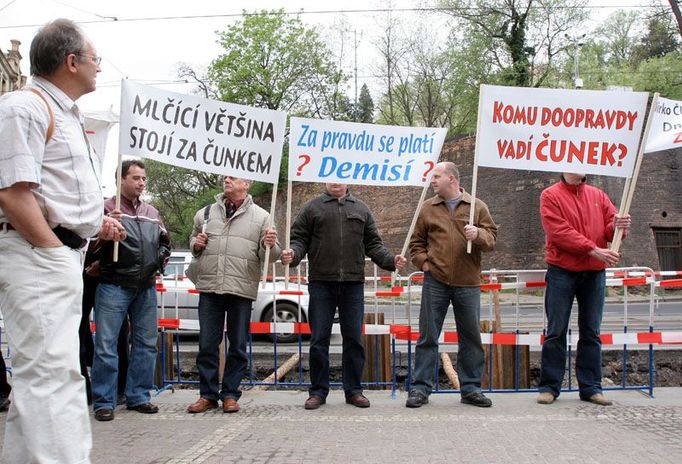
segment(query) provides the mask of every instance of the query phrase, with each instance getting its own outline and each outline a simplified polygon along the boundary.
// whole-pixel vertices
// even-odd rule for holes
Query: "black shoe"
[[[428,404],[429,401],[427,396],[417,390],[413,390],[409,392],[408,398],[406,402],[406,407],[411,408],[418,408],[423,405]]]
[[[473,405],[479,407],[489,407],[492,405],[492,401],[488,398],[484,396],[481,392],[475,392],[464,395],[462,395],[461,399],[461,403]]]
[[[114,413],[113,409],[108,409],[104,408],[106,409],[100,409],[94,412],[94,418],[98,421],[112,421],[114,418]]]
[[[125,394],[118,394],[117,397],[117,405],[122,405],[126,404],[127,400]]]
[[[9,398],[10,397],[0,397],[0,412],[3,412],[8,410],[11,402]]]
[[[146,414],[153,414],[158,413],[159,409],[158,406],[155,405],[151,403],[144,403],[142,404],[133,406],[127,405],[126,409],[135,411]]]

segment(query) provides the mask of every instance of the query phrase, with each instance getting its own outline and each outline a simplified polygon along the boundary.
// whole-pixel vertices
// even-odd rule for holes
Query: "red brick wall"
[[[497,249],[484,257],[483,269],[535,269],[544,267],[544,236],[539,217],[539,197],[542,190],[558,180],[558,174],[551,173],[483,168],[478,169],[477,196],[487,204],[499,228]],[[651,227],[682,227],[682,149],[645,155],[630,213],[633,219],[632,231],[621,247],[623,257],[621,265],[641,265],[659,269],[658,259]],[[421,192],[419,187],[376,187],[352,186],[353,193],[367,203],[373,212],[383,239],[391,251],[397,252],[401,250]],[[454,161],[461,170],[461,184],[467,191],[471,191],[475,136],[445,142],[441,159]],[[292,222],[303,203],[323,191],[323,184],[293,183]],[[589,182],[605,190],[618,208],[621,201],[624,179],[602,176],[589,176]],[[280,236],[284,242],[286,203],[286,186],[282,186],[277,198],[276,221]],[[257,202],[269,209],[270,196]],[[434,194],[429,190],[427,198]]]

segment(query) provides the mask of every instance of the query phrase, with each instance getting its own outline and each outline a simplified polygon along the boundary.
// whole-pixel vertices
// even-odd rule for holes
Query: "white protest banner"
[[[651,129],[645,144],[645,153],[677,148],[682,148],[682,102],[659,97],[653,116]]]
[[[490,167],[557,172],[569,172],[624,177],[631,175],[636,158],[641,131],[646,112],[648,94],[644,92],[619,92],[507,87],[482,85],[480,99],[480,122],[477,137],[478,165]]]
[[[84,128],[90,144],[96,154],[103,159],[105,154],[107,139],[109,134],[109,130],[119,121],[118,115],[110,111],[102,111],[98,112],[84,112]]]
[[[286,120],[286,112],[257,108],[201,98],[197,96],[175,93],[124,80],[122,81],[119,148],[123,154],[153,159],[165,163],[190,169],[272,183],[277,183],[280,167]]]
[[[289,180],[307,182],[332,182],[350,184],[393,186],[424,186],[428,184],[429,175],[439,156],[447,131],[443,128],[403,127],[300,118],[291,117],[290,123]]]

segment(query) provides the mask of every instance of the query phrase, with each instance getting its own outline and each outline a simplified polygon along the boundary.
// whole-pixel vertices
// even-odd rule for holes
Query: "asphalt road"
[[[650,317],[650,303],[637,302],[627,304],[627,319],[624,303],[609,303],[605,305],[602,326],[605,331],[622,331],[626,319],[628,329],[648,330]],[[519,330],[533,331],[542,330],[544,323],[544,309],[541,302],[520,304],[518,308],[514,305],[508,304],[501,305],[501,313],[503,330],[513,330],[517,328],[517,317]],[[658,330],[682,330],[682,301],[672,301],[670,302],[655,302],[653,308],[653,326]],[[384,313],[385,320],[397,324],[406,324],[410,321],[414,327],[418,325],[419,305],[410,307],[409,315],[405,305],[398,305],[394,308],[390,305],[378,305],[378,311]],[[482,301],[481,320],[492,319],[492,310],[487,302]],[[578,306],[574,306],[572,314],[572,325],[577,326]],[[365,313],[371,313],[375,311],[375,305],[366,305]],[[451,312],[446,320],[446,324],[454,325],[454,318]]]
[[[501,305],[502,331],[513,331],[517,329],[524,332],[538,333],[542,331],[545,323],[543,315],[544,311],[541,303],[527,303],[519,306],[517,316],[517,307],[509,304]],[[654,330],[659,331],[682,331],[682,301],[655,302],[653,309]],[[407,305],[375,305],[367,304],[365,313],[372,313],[376,310],[384,314],[385,323],[396,324],[408,324],[410,321],[413,327],[418,328],[419,306],[410,307],[408,319]],[[636,302],[627,304],[627,332],[649,331],[650,309],[649,303]],[[610,303],[605,305],[602,327],[602,333],[623,333],[625,309],[623,303]],[[266,337],[255,337],[253,349],[253,353],[264,353],[273,352],[273,345]],[[180,351],[189,352],[197,351],[197,337],[183,337]],[[298,342],[289,344],[278,344],[278,353],[298,353]],[[341,335],[333,335],[330,349],[331,353],[341,353]],[[481,320],[489,319],[490,314],[488,301],[482,300]],[[454,317],[450,311],[445,323],[445,330],[455,330]],[[577,307],[574,306],[571,323],[572,329],[577,330]],[[678,346],[653,345],[655,349],[679,349]],[[304,338],[301,351],[307,353],[307,344]],[[605,346],[604,349],[620,349],[620,346]],[[406,345],[405,342],[397,341],[398,346]],[[453,351],[450,345],[447,351]]]

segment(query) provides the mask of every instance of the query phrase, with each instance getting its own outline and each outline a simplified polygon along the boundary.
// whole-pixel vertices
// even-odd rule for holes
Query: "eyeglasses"
[[[100,65],[102,60],[102,57],[100,56],[95,56],[82,53],[79,52],[74,54],[83,57],[90,58],[95,64]]]

